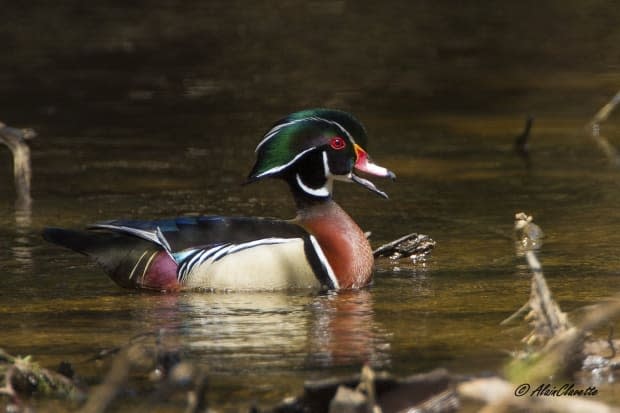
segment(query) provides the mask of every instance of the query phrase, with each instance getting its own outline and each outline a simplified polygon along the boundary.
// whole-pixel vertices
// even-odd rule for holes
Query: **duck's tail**
[[[171,256],[162,246],[144,239],[124,233],[104,230],[72,230],[57,228],[46,228],[43,233],[43,238],[48,241],[65,247],[90,257],[105,270],[112,280],[122,287],[171,291],[178,290],[180,286],[177,277],[177,264]]]

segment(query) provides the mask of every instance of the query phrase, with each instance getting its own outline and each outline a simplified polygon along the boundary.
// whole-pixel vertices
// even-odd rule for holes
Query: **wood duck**
[[[364,233],[342,208],[332,200],[333,181],[354,182],[385,198],[386,194],[369,181],[354,173],[358,171],[381,177],[396,178],[392,172],[373,163],[366,152],[367,136],[364,128],[356,118],[345,112],[326,109],[312,109],[294,113],[276,122],[256,147],[256,162],[247,180],[247,184],[270,177],[284,179],[289,185],[297,207],[297,216],[291,220],[267,218],[207,216],[150,221],[111,221],[95,224],[82,231],[54,228],[45,229],[43,238],[91,257],[122,287],[168,291],[187,289],[228,290],[263,290],[309,288],[344,289],[360,288],[369,284],[372,278],[373,254]]]

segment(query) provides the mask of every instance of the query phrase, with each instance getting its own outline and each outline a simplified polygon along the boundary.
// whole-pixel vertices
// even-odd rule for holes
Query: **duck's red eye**
[[[345,148],[346,144],[345,140],[342,138],[337,136],[330,139],[330,145],[334,150],[340,150],[344,148]]]

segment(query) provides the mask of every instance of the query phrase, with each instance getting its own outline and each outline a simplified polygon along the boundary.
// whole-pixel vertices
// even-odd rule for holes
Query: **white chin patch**
[[[304,184],[299,174],[296,174],[296,181],[300,188],[306,193],[313,196],[320,197],[326,197],[330,196],[330,192],[331,192],[327,186],[316,188],[312,188]],[[328,178],[328,186],[330,181]]]

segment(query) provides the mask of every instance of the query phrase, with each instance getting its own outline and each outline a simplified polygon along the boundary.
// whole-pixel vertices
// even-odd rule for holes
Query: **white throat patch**
[[[310,195],[320,197],[327,197],[331,195],[333,187],[333,176],[330,170],[328,160],[327,153],[323,150],[322,155],[324,174],[326,181],[325,185],[319,188],[312,188],[306,185],[302,180],[300,175],[296,173],[296,181],[300,188],[305,192]]]

